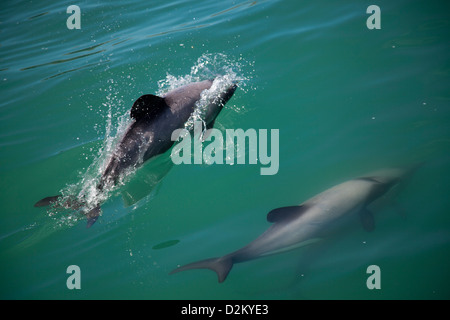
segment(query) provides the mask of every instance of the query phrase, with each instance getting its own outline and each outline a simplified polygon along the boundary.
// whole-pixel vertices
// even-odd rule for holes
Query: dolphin
[[[367,207],[386,193],[411,173],[413,169],[391,168],[385,169],[344,182],[322,192],[298,205],[278,208],[271,211],[267,214],[268,222],[273,223],[268,229],[252,242],[238,250],[218,258],[213,258],[191,263],[174,269],[170,274],[192,269],[199,269],[204,268],[212,270],[217,273],[219,283],[223,282],[226,278],[234,264],[286,251],[316,242],[340,225],[344,224],[348,217],[359,215],[363,227],[368,231],[372,231],[375,226],[373,214]]]
[[[219,80],[215,78],[185,85],[168,92],[161,96],[146,94],[138,98],[134,103],[130,111],[130,116],[132,120],[111,155],[96,187],[97,192],[101,193],[111,189],[127,172],[141,165],[148,160],[167,151],[175,143],[171,139],[172,132],[179,128],[183,128],[197,107],[197,102],[201,100],[203,91],[209,90],[215,94],[207,94],[204,110],[204,121],[207,130],[212,128],[216,118],[224,106],[233,95],[237,87],[237,83],[226,84],[224,88],[218,84],[213,86],[214,82]],[[92,226],[100,214],[100,204],[96,204],[93,208],[89,208],[85,214],[88,220],[87,227]],[[83,200],[70,198],[60,205],[67,208],[79,209],[86,205]],[[42,198],[33,206],[38,207],[59,203],[61,195]]]

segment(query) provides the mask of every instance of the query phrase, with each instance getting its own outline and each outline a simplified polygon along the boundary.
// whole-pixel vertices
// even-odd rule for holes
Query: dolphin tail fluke
[[[52,196],[44,198],[35,203],[33,207],[42,207],[46,206],[53,205],[58,208],[70,208],[74,210],[77,210],[84,207],[85,203],[81,201],[74,198],[70,198],[64,201],[59,199],[63,196],[58,195],[56,196]],[[97,204],[96,206],[88,211],[86,209],[82,210],[86,213],[84,213],[87,219],[87,223],[86,227],[89,228],[96,222],[101,213],[100,205]]]
[[[44,198],[40,200],[34,204],[34,207],[39,207],[48,206],[52,204],[57,202],[59,197],[62,195],[58,195],[56,196],[51,196]]]
[[[218,282],[221,283],[225,280],[231,269],[233,265],[233,261],[231,256],[223,256],[225,257],[207,259],[185,265],[171,271],[170,274],[172,274],[183,271],[194,269],[209,269],[217,273],[218,278]]]

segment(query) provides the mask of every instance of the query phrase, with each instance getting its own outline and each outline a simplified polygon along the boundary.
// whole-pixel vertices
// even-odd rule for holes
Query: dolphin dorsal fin
[[[276,223],[282,221],[286,221],[294,219],[298,217],[307,211],[308,207],[304,205],[299,205],[301,206],[291,206],[278,208],[271,211],[267,214],[267,221],[272,223]]]
[[[139,120],[143,118],[150,118],[155,116],[168,107],[166,103],[164,98],[155,95],[149,94],[145,94],[147,95],[143,95],[136,100],[133,105],[130,112],[130,117]]]

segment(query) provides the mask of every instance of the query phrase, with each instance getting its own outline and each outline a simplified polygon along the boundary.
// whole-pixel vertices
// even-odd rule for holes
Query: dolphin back
[[[223,257],[217,258],[212,258],[191,263],[177,268],[169,273],[172,274],[183,271],[194,269],[209,269],[217,273],[218,278],[218,282],[221,283],[225,280],[229,273],[233,265],[233,261],[232,256],[228,255]]]

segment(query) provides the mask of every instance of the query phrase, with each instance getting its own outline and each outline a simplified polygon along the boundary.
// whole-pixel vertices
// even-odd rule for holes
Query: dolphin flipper
[[[362,224],[364,229],[369,232],[373,231],[375,228],[375,222],[374,218],[373,213],[366,208],[364,208],[359,212],[360,218],[360,220]]]
[[[223,256],[225,257],[207,259],[185,265],[171,271],[170,274],[172,274],[183,271],[187,270],[196,269],[209,269],[216,272],[218,278],[218,282],[221,283],[225,280],[231,269],[233,265],[233,261],[231,256]]]
[[[86,214],[87,222],[86,228],[90,228],[97,220],[100,215],[101,211],[100,207],[98,204],[96,207],[91,210]]]

